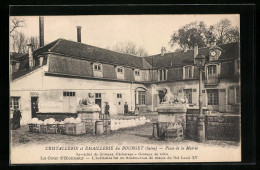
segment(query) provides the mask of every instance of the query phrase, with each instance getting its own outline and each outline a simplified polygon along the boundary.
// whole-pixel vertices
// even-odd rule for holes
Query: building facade
[[[58,39],[33,51],[31,45],[28,46],[28,53],[19,58],[15,62],[16,70],[12,69],[10,88],[10,107],[11,113],[14,108],[19,108],[22,113],[22,124],[26,124],[32,116],[33,107],[36,107],[38,113],[58,114],[63,113],[76,113],[76,108],[80,100],[89,97],[97,104],[101,107],[101,111],[104,112],[105,101],[110,104],[110,114],[122,114],[125,101],[129,106],[129,110],[134,110],[138,108],[140,112],[152,111],[156,111],[161,102],[164,102],[164,96],[169,89],[175,96],[186,96],[190,107],[198,108],[199,90],[199,72],[195,65],[195,57],[199,54],[205,55],[207,60],[204,70],[203,77],[203,106],[211,111],[224,112],[239,113],[240,103],[240,68],[239,43],[233,43],[219,46],[213,45],[211,47],[203,48],[194,47],[194,50],[189,50],[181,52],[165,53],[163,49],[161,54],[142,58],[130,55],[123,54],[77,42],[62,39]]]

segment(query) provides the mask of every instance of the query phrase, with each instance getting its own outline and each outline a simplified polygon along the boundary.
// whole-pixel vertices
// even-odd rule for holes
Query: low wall
[[[240,115],[224,114],[213,114],[211,115],[205,115],[205,135],[207,140],[221,140],[236,141],[240,141],[240,131],[241,119]],[[197,120],[198,114],[187,114],[191,112],[187,111],[186,118],[186,139],[195,140],[197,140]],[[196,113],[196,111],[192,111],[193,112],[192,113]]]
[[[77,118],[77,115],[79,114],[75,113],[36,113],[36,117],[40,120],[41,120],[45,121],[44,120],[49,118],[53,118],[58,121],[62,121],[66,118],[68,118],[72,117]]]

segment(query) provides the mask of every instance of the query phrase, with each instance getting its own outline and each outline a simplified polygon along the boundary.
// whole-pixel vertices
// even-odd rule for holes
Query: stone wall
[[[240,131],[241,119],[240,115],[222,114],[213,114],[211,115],[205,115],[205,132],[206,140],[221,140],[236,141],[240,141]],[[198,114],[190,114],[192,113],[196,113],[196,111],[192,112],[188,110],[187,112],[186,119],[186,139],[195,140],[197,140],[197,120]]]

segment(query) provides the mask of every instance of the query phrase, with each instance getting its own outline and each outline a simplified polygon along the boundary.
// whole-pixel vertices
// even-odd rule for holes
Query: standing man
[[[104,102],[106,103],[105,108],[105,115],[108,115],[109,117],[109,111],[110,107],[108,103],[109,102]]]
[[[19,111],[16,107],[13,114],[13,128],[14,130],[18,128],[20,128],[20,121],[22,116],[21,115],[20,109]]]
[[[124,115],[127,115],[128,111],[128,106],[127,102],[125,102],[124,107]]]
[[[38,109],[35,104],[33,104],[32,113],[32,118],[36,117],[36,112],[38,112]]]

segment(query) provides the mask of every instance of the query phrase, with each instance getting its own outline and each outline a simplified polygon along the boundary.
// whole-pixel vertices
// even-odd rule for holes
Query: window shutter
[[[235,91],[234,86],[230,86],[229,88],[228,95],[228,104],[234,104],[235,102]]]
[[[203,107],[206,107],[207,105],[207,99],[206,96],[207,98],[206,91],[207,90],[202,90],[202,99]]]
[[[183,67],[183,79],[185,79],[185,67]]]
[[[193,104],[197,104],[198,102],[198,94],[197,89],[192,89],[192,102]]]

